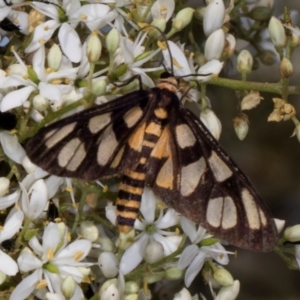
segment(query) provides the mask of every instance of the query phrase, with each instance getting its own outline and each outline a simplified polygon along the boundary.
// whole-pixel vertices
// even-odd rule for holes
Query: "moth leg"
[[[110,82],[115,86],[119,88],[122,87],[123,87],[134,81],[136,78],[139,82],[139,89],[142,90],[143,90],[142,83],[141,75],[139,74],[135,74],[137,75],[134,75],[126,80],[122,83],[118,84],[114,82]]]

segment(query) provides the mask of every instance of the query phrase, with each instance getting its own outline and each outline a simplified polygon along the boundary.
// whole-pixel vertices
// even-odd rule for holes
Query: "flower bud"
[[[296,225],[286,228],[284,232],[284,237],[287,241],[294,242],[299,242],[300,240],[300,224]]]
[[[215,300],[235,300],[239,293],[240,287],[240,282],[237,280],[235,280],[232,286],[222,287],[219,292]]]
[[[173,300],[192,300],[192,297],[188,290],[185,288],[182,289],[182,290],[175,294]]]
[[[251,72],[253,65],[253,58],[251,54],[248,50],[242,50],[239,54],[237,58],[237,69],[239,73],[244,74],[248,74]]]
[[[80,232],[86,240],[87,239],[91,241],[91,242],[95,242],[97,239],[99,235],[99,233],[97,227],[92,223],[94,222],[86,221],[82,221],[80,225]]]
[[[276,56],[274,52],[270,50],[264,50],[259,53],[259,58],[263,64],[269,66],[273,65],[276,61]]]
[[[267,7],[259,6],[260,7],[255,7],[248,13],[248,17],[256,21],[268,21],[272,15],[272,9],[271,9]]]
[[[172,25],[172,29],[176,31],[180,31],[190,23],[192,19],[194,11],[195,10],[189,7],[186,7],[178,12],[173,20]]]
[[[37,110],[41,112],[46,110],[47,109],[49,105],[49,101],[46,99],[45,98],[45,97],[40,94],[39,94],[35,96],[34,95],[33,102],[33,107]]]
[[[72,298],[75,292],[76,287],[76,283],[74,279],[71,275],[67,275],[69,276],[65,277],[63,281],[61,286],[62,292],[65,298],[70,299]]]
[[[117,49],[119,46],[120,38],[119,33],[117,29],[113,28],[114,29],[111,29],[106,38],[106,43],[107,49],[110,54],[114,54]]]
[[[99,291],[99,298],[102,300],[121,300],[119,292],[117,288],[117,279],[110,279],[112,280],[107,280],[101,287]]]
[[[215,280],[221,285],[227,287],[227,286],[231,286],[234,282],[232,275],[224,268],[217,268],[216,271],[214,271],[213,275]]]
[[[92,93],[97,96],[103,95],[106,91],[107,84],[105,80],[103,79],[95,79],[92,84]]]
[[[280,20],[279,21],[276,17],[272,16],[269,23],[268,28],[268,29],[272,42],[276,48],[278,47],[280,48],[284,46],[286,42],[286,36],[284,28]]]
[[[176,280],[182,278],[184,274],[184,270],[176,267],[171,267],[169,268],[165,271],[165,275],[166,279],[172,280]]]
[[[293,66],[290,60],[285,57],[284,56],[280,64],[280,73],[283,78],[290,78],[288,77],[292,76],[293,72]]]
[[[10,180],[5,177],[0,177],[0,197],[4,196],[8,191],[9,190]]]
[[[164,257],[164,249],[161,243],[160,243],[156,241],[150,241],[147,246],[145,252],[144,257],[147,262],[151,264],[152,263],[154,263],[158,261]]]
[[[93,31],[88,38],[87,43],[87,55],[89,62],[96,63],[99,59],[101,54],[102,46],[101,42],[97,34],[97,31]]]
[[[102,252],[99,256],[98,261],[100,268],[103,274],[106,278],[111,278],[115,277],[118,273],[119,260],[115,254],[110,252]]]
[[[48,67],[54,71],[57,71],[60,67],[62,60],[62,53],[59,46],[57,44],[53,44],[50,49],[48,53],[47,58]]]
[[[215,31],[207,38],[205,45],[205,51],[204,49],[205,58],[209,61],[214,59],[219,60],[223,51],[225,44],[225,35],[223,29],[219,29]]]
[[[216,30],[221,28],[223,24],[225,15],[225,7],[223,1],[215,0],[211,0],[207,6],[205,10],[203,24],[203,29],[206,36],[208,36],[214,32]]]
[[[152,27],[153,25],[152,29],[150,25],[149,30],[147,30],[148,34],[151,38],[156,39],[161,36],[161,32],[158,31],[155,27],[156,27],[162,31],[163,32],[165,31],[166,27],[166,22],[165,18],[161,17],[160,18],[154,19],[151,23]]]
[[[134,294],[138,293],[138,292],[140,288],[138,284],[136,282],[132,281],[129,281],[125,283],[125,294],[129,295],[130,294]]]
[[[157,282],[163,279],[164,277],[165,272],[163,271],[159,272],[157,272],[150,274],[152,273],[147,273],[144,275],[143,276],[143,280],[150,284]]]
[[[207,108],[202,111],[201,110],[200,117],[201,121],[203,122],[206,127],[214,137],[218,140],[220,136],[221,132],[222,126],[220,121],[215,114],[210,108]]]
[[[115,244],[111,241],[112,240],[108,238],[103,236],[99,236],[98,241],[101,246],[101,250],[103,251],[116,253],[114,252],[116,252],[116,248]]]
[[[246,136],[248,132],[249,128],[249,121],[247,115],[243,114],[240,114],[234,118],[233,121],[234,128],[237,135],[240,140],[243,140]]]
[[[249,110],[257,106],[263,99],[264,98],[260,96],[259,92],[255,91],[252,91],[243,98],[241,102],[241,110]]]

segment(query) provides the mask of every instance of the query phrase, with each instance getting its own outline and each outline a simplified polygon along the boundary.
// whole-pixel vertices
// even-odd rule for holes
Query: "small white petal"
[[[43,238],[43,255],[42,259],[47,261],[50,258],[47,258],[48,252],[49,251],[55,252],[57,249],[58,245],[60,241],[60,237],[59,232],[58,225],[55,223],[50,222],[47,226],[44,231]]]
[[[25,49],[25,53],[30,53],[36,50],[43,44],[49,40],[52,36],[54,32],[59,26],[60,25],[57,21],[53,20],[49,20],[41,24],[36,27],[35,28],[32,40],[28,47]],[[41,41],[43,41],[43,42],[41,45]]]
[[[149,240],[149,236],[145,234],[141,236],[139,240],[135,241],[124,253],[121,258],[120,263],[120,268],[121,272],[125,275],[129,273],[135,268],[138,266],[138,265],[143,259],[144,254]]]
[[[32,274],[28,276],[19,283],[13,291],[10,297],[10,300],[16,300],[25,299],[29,296],[31,295],[40,279],[41,279],[41,276],[42,270],[40,269],[35,270]]]
[[[35,182],[29,190],[28,192],[29,198],[29,204],[25,213],[27,217],[33,220],[34,220],[39,217],[41,213],[42,213],[46,206],[48,198],[48,192],[47,187],[43,179],[39,179],[39,180]]]
[[[6,219],[2,230],[0,233],[1,242],[8,239],[12,238],[19,230],[21,227],[24,217],[24,212],[19,209],[13,208],[10,212]]]
[[[16,262],[8,255],[2,251],[0,249],[0,271],[9,276],[15,276],[18,271],[18,266]]]
[[[81,61],[82,55],[82,45],[79,37],[76,31],[67,23],[63,23],[60,28],[59,31],[58,36],[62,50],[71,62],[77,63]]]
[[[57,177],[59,176],[52,175],[44,180],[45,183],[47,187],[48,193],[48,197],[49,199],[54,197],[54,196],[57,192],[60,186],[64,183],[64,179],[61,177]]]
[[[179,260],[178,263],[178,268],[183,269],[190,265],[193,260],[197,255],[199,252],[199,248],[195,245],[190,245],[186,247],[181,255]]]
[[[34,256],[32,252],[22,252],[19,256],[17,260],[21,271],[24,272],[28,272],[42,267],[43,264],[41,260]]]
[[[9,195],[2,197],[0,197],[0,210],[4,209],[14,204],[19,199],[21,192],[18,188],[15,192]]]
[[[35,87],[31,86],[26,86],[26,87],[13,91],[4,96],[1,102],[0,109],[3,112],[7,111],[13,108],[19,107],[19,106],[23,105],[28,98],[31,93],[31,92],[35,90]]]
[[[26,155],[25,151],[21,145],[18,141],[17,135],[13,135],[3,131],[1,132],[0,133],[0,141],[4,152],[9,158],[18,163],[21,164],[23,160]]]
[[[181,226],[183,231],[189,238],[192,243],[195,242],[195,241],[198,236],[196,230],[195,223],[187,218],[182,216],[180,220]]]
[[[157,228],[162,229],[164,229],[169,228],[178,224],[180,218],[179,217],[178,213],[173,209],[169,208],[166,212],[161,219],[156,222],[155,223]]]
[[[147,224],[148,223],[149,224],[153,222],[154,221],[155,213],[156,201],[155,196],[152,190],[148,188],[145,188],[143,193],[142,196],[140,211],[142,214]]]
[[[80,261],[84,259],[89,253],[92,246],[91,242],[87,240],[81,239],[82,240],[77,240],[73,242],[59,252],[55,257],[53,261],[58,262],[65,262],[69,261],[71,262],[75,262],[75,256],[75,255],[79,253],[81,254],[79,259],[77,260],[76,261]]]
[[[206,255],[202,252],[199,252],[198,254],[188,268],[185,275],[185,284],[188,288],[190,286],[196,276],[200,271],[201,270],[205,260]]]

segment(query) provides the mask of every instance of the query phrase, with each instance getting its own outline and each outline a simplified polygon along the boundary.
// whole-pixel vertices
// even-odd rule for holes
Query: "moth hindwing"
[[[229,157],[197,117],[183,107],[175,93],[175,81],[171,78],[161,80],[157,87],[147,91],[141,90],[130,93],[108,103],[94,107],[56,122],[40,130],[26,145],[27,154],[34,163],[50,173],[58,176],[75,177],[90,180],[113,176],[121,176],[121,180],[117,202],[117,222],[121,231],[126,232],[131,229],[138,214],[142,193],[145,185],[151,188],[168,205],[195,222],[202,225],[213,234],[239,247],[256,251],[270,251],[274,248],[278,234],[274,221],[269,211],[247,178]]]

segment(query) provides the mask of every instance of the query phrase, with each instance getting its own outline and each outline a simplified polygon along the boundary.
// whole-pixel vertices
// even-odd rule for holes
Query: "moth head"
[[[170,73],[165,71],[160,75],[160,79],[157,85],[157,87],[162,89],[166,89],[172,92],[173,93],[177,94],[179,86],[180,80],[176,77]]]

